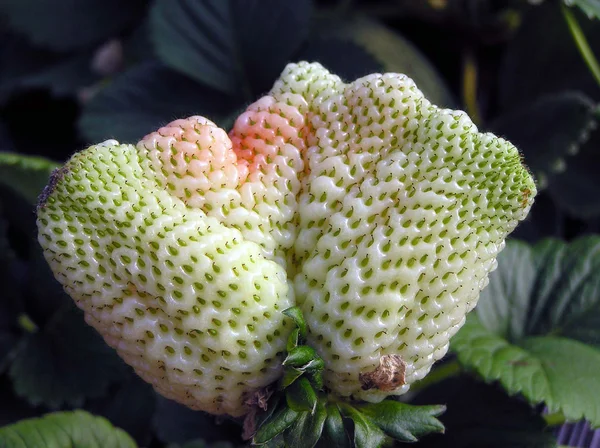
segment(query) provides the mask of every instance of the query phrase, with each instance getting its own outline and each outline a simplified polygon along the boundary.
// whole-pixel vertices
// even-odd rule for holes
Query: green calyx
[[[263,411],[257,414],[251,413],[252,426],[257,428],[252,437],[252,445],[272,447],[310,448],[314,446],[372,448],[388,445],[394,440],[402,442],[415,442],[427,434],[444,432],[444,425],[436,418],[446,410],[443,405],[415,406],[389,398],[379,403],[351,402],[329,394],[323,384],[322,375],[324,363],[315,350],[306,343],[307,326],[299,307],[291,307],[282,313],[292,319],[296,326],[287,339],[287,355],[283,362],[284,373],[278,384],[278,391],[270,397]]]

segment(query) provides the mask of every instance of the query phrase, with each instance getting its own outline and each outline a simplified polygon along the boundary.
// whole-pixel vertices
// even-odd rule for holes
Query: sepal
[[[283,314],[293,320],[299,331],[300,338],[305,339],[307,335],[307,326],[305,320],[299,307],[290,307],[283,311]]]
[[[288,341],[288,353],[283,363],[284,373],[279,385],[279,391],[272,396],[267,405],[267,409],[257,416],[257,430],[252,440],[253,444],[268,448],[284,446],[295,448],[330,447],[351,448],[374,448],[391,444],[394,440],[405,442],[414,442],[424,435],[444,431],[444,426],[436,417],[445,411],[445,406],[415,406],[390,399],[377,403],[358,403],[340,400],[327,394],[323,387],[322,373],[325,364],[312,347],[305,345],[306,327],[299,309],[295,307],[284,311],[287,316],[292,318],[298,327],[292,334]]]
[[[306,377],[303,377],[293,383],[290,387],[286,389],[286,401],[288,406],[296,412],[307,412],[314,413],[318,401],[317,394]]]

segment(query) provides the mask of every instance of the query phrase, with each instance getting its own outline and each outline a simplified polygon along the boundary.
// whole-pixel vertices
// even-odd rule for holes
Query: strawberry
[[[38,207],[39,239],[48,262],[67,292],[85,312],[85,318],[138,374],[165,396],[193,408],[217,414],[241,415],[246,412],[244,402],[248,394],[276,380],[281,373],[280,358],[288,331],[281,311],[293,304],[293,296],[284,268],[266,257],[258,244],[245,238],[239,230],[224,225],[201,209],[191,207],[171,192],[169,179],[156,164],[162,150],[176,152],[168,146],[147,151],[108,140],[77,154],[62,168],[54,173]],[[227,135],[210,125],[199,124],[198,145],[207,134],[216,138],[208,143],[218,148],[220,138],[228,141]],[[231,177],[222,182],[237,182],[238,174],[232,171]],[[160,133],[176,132],[179,122]],[[143,144],[160,139],[152,134]],[[209,160],[204,167],[209,176],[211,164]],[[213,158],[220,157],[216,149]]]
[[[206,118],[195,116],[168,124],[133,146],[110,140],[80,152],[54,173],[38,204],[39,240],[51,269],[91,324],[135,371],[164,395],[190,407],[217,414],[244,415],[257,392],[281,377],[283,355],[293,324],[281,311],[298,304],[308,322],[307,341],[324,361],[324,383],[333,394],[372,402],[403,393],[446,353],[449,340],[474,306],[508,234],[527,214],[537,190],[514,145],[490,134],[481,134],[464,113],[441,109],[429,103],[409,78],[399,74],[371,75],[347,84],[318,64],[289,64],[269,95],[252,104],[238,119],[229,135]]]
[[[339,395],[374,402],[407,392],[410,384],[426,376],[433,364],[447,353],[449,340],[463,324],[467,313],[473,309],[508,235],[529,212],[536,190],[532,177],[521,163],[519,151],[508,142],[489,133],[480,133],[465,113],[437,108],[425,99],[412,80],[401,74],[372,74],[345,85],[314,63],[289,66],[273,89],[276,98],[299,93],[312,104],[309,114],[314,140],[305,155],[308,173],[299,202],[299,232],[295,246],[298,273],[294,281],[297,304],[301,307],[309,328],[308,342],[325,361],[325,384]]]

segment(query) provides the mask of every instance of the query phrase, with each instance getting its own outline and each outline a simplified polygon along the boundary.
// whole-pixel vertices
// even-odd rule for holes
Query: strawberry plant
[[[0,278],[5,286],[0,294],[0,447],[167,447],[302,446],[381,447],[415,443],[421,446],[595,447],[600,441],[599,321],[597,131],[600,67],[596,59],[599,8],[595,1],[455,0],[413,2],[229,0],[142,0],[138,1],[8,0],[0,4]]]

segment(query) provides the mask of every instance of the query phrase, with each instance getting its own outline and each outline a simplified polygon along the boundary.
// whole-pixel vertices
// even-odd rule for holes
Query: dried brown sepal
[[[359,379],[363,390],[378,389],[382,391],[392,391],[405,384],[405,375],[406,365],[400,356],[392,354],[393,355],[385,355],[381,357],[379,366],[371,372],[363,373],[359,374]]]
[[[273,390],[270,386],[256,391],[248,398],[244,401],[244,405],[249,408],[249,412],[245,415],[243,423],[243,431],[242,436],[244,440],[249,440],[253,437],[257,430],[257,417],[259,410],[266,411],[268,408],[268,401],[273,393]]]

